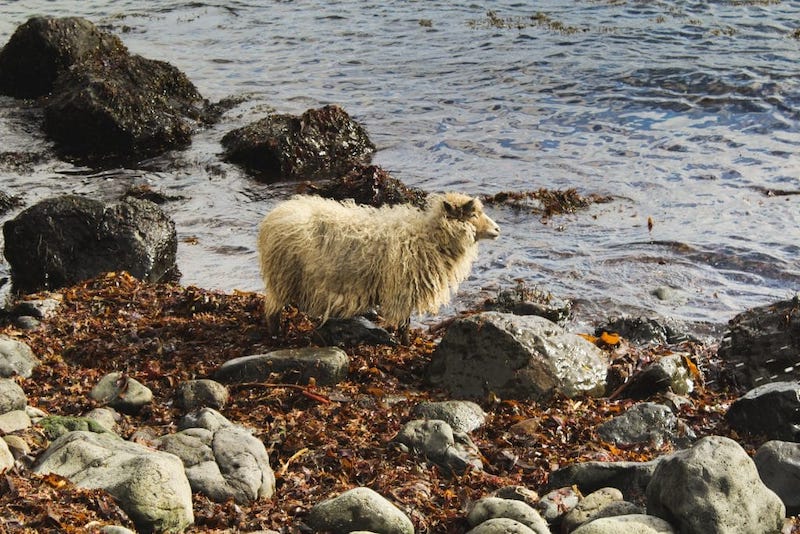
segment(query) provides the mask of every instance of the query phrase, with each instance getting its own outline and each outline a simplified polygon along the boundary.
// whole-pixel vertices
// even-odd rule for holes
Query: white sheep
[[[258,245],[266,290],[265,311],[270,332],[277,333],[280,311],[287,304],[293,304],[310,315],[321,317],[323,322],[331,317],[348,318],[378,308],[386,323],[398,328],[407,343],[409,317],[412,313],[437,312],[440,306],[448,302],[460,283],[466,278],[477,253],[477,240],[499,236],[499,226],[484,213],[481,200],[457,193],[430,196],[425,210],[409,205],[385,206],[380,208],[358,205],[351,201],[340,202],[316,196],[296,196],[277,205],[260,223]]]

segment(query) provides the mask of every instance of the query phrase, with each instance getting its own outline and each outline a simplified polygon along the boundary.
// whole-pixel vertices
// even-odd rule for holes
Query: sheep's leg
[[[409,345],[411,340],[410,339],[410,317],[405,320],[397,327],[396,334],[399,338],[400,343],[403,345]]]
[[[278,312],[270,314],[266,316],[266,325],[267,333],[271,336],[277,336],[281,335],[281,313],[279,310]]]

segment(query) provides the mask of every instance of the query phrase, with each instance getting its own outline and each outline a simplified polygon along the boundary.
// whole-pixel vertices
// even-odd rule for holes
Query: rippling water
[[[800,52],[800,2],[575,0],[483,3],[342,1],[250,2],[54,2],[38,1],[5,2],[0,7],[0,43],[32,14],[83,16],[119,34],[133,52],[168,61],[183,70],[209,100],[247,94],[248,101],[227,114],[219,125],[198,133],[191,148],[143,163],[140,169],[90,170],[49,159],[36,164],[32,172],[3,171],[2,188],[30,203],[58,193],[73,192],[112,199],[132,185],[144,184],[186,200],[164,206],[177,222],[182,283],[224,290],[261,290],[254,243],[257,221],[291,187],[262,185],[218,159],[220,138],[228,131],[274,111],[294,113],[336,102],[364,125],[379,148],[375,161],[408,184],[432,190],[458,189],[471,194],[549,188],[613,195],[613,202],[548,220],[502,208],[489,209],[504,231],[500,240],[484,244],[471,279],[463,287],[456,309],[520,278],[575,303],[578,321],[590,321],[618,312],[658,314],[719,325],[743,309],[793,295],[800,287]],[[50,145],[30,122],[37,112],[0,97],[0,131],[4,150],[46,150]]]

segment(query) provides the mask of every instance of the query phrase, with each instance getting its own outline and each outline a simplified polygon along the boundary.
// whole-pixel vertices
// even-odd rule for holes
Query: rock
[[[357,204],[370,205],[376,207],[409,203],[421,208],[426,206],[427,192],[421,189],[408,187],[400,181],[394,178],[386,171],[378,166],[370,165],[358,165],[344,176],[338,176],[327,182],[317,183],[306,183],[303,192],[337,200],[353,199]]]
[[[0,439],[0,472],[2,472],[13,467],[15,464],[15,460],[13,455],[11,452],[7,443],[4,439]]]
[[[610,487],[606,487],[597,490],[589,494],[581,500],[578,503],[572,510],[565,514],[561,523],[562,527],[562,531],[571,532],[584,523],[593,519],[598,516],[605,507],[613,503],[623,501],[623,496],[621,491],[616,488]]]
[[[24,378],[29,378],[34,368],[40,363],[29,346],[22,342],[4,336],[0,336],[0,377],[7,378],[18,375]]]
[[[608,363],[605,354],[598,348],[579,336],[568,333],[551,321],[537,316],[519,316],[495,312],[485,312],[456,320],[448,329],[433,356],[430,368],[431,382],[445,386],[454,395],[466,397],[482,397],[492,392],[502,398],[525,399],[546,399],[557,393],[570,397],[581,395],[598,395],[603,394]]]
[[[732,370],[739,384],[751,388],[768,382],[787,381],[800,379],[800,368],[797,357],[800,351],[800,294],[792,299],[778,302],[774,304],[753,308],[738,315],[729,322],[729,329],[724,335],[718,350],[718,354]]]
[[[338,496],[319,503],[312,507],[306,519],[307,525],[316,531],[330,531],[336,534],[345,534],[358,530],[364,530],[386,534],[414,534],[414,527],[410,520],[396,507],[386,499],[371,489],[364,487],[358,487],[345,492]]]
[[[486,497],[475,502],[467,516],[467,520],[470,526],[474,527],[491,519],[498,518],[508,518],[524,525],[538,534],[549,534],[550,530],[546,522],[535,509],[521,501],[494,497]]]
[[[534,530],[513,519],[507,518],[492,518],[478,525],[467,532],[467,534],[536,534]]]
[[[99,532],[102,534],[136,534],[132,531],[124,527],[115,525],[107,525],[100,528]]]
[[[515,288],[502,290],[498,292],[497,296],[486,300],[483,305],[483,310],[515,314],[516,315],[533,315],[543,317],[557,323],[564,321],[570,316],[572,304],[570,301],[557,298],[547,292],[534,288],[530,288],[520,281]]]
[[[253,173],[261,180],[268,182],[305,179],[310,180],[333,178],[344,174],[361,164],[369,163],[375,148],[363,127],[351,119],[343,109],[333,104],[321,108],[308,110],[301,116],[274,114],[226,134],[221,141],[225,149],[224,157],[227,161],[241,165]]]
[[[576,507],[582,497],[574,485],[569,487],[564,487],[553,490],[544,495],[535,506],[536,509],[540,514],[550,525],[555,526],[560,525],[564,515]]]
[[[117,436],[113,432],[100,423],[93,419],[87,417],[65,416],[53,415],[42,418],[37,424],[42,428],[44,433],[49,439],[54,440],[64,435],[74,431],[80,431],[98,433],[108,433]]]
[[[767,487],[776,493],[781,499],[786,507],[786,515],[796,515],[800,514],[800,469],[800,443],[773,440],[765,443],[759,447],[753,459],[761,479]]]
[[[17,28],[12,36],[0,52],[0,93],[19,98],[36,98],[51,93],[56,79],[73,65],[93,56],[105,57],[114,56],[125,50],[123,43],[118,37],[100,30],[89,21],[76,17],[59,18],[33,17]]]
[[[27,398],[21,387],[11,379],[5,378],[0,378],[0,415],[15,410],[24,410],[27,403]]]
[[[673,453],[659,462],[647,488],[647,513],[668,520],[678,532],[758,534],[781,533],[785,513],[785,508],[779,497],[762,483],[754,463],[743,449],[731,439],[719,436],[703,437],[689,449]]]
[[[192,428],[158,438],[155,443],[158,449],[174,454],[182,460],[188,479],[193,491],[203,493],[216,502],[224,502],[231,499],[240,504],[247,504],[261,498],[271,498],[275,490],[275,476],[269,464],[268,455],[263,443],[241,426],[229,424],[212,431],[201,428]]]
[[[330,318],[316,329],[315,334],[319,336],[325,345],[341,347],[354,346],[359,344],[374,345],[384,345],[397,346],[397,341],[388,331],[365,318],[360,316],[346,319]]]
[[[777,382],[762,385],[751,390],[732,403],[725,416],[730,426],[738,431],[753,434],[761,434],[770,439],[777,439],[789,441],[800,441],[800,381],[793,382]]]
[[[318,385],[335,384],[346,378],[349,368],[349,359],[344,351],[335,347],[284,349],[265,354],[240,357],[227,361],[219,367],[215,374],[215,379],[225,383],[258,382],[268,380],[274,375],[278,375],[278,381],[305,384],[313,377]]]
[[[178,429],[183,430],[191,428],[200,428],[205,429],[211,432],[215,432],[221,428],[232,425],[230,421],[217,411],[211,408],[204,408],[196,412],[187,414],[178,422]]]
[[[16,461],[31,454],[31,450],[30,447],[24,439],[17,435],[6,435],[2,436],[2,439],[5,443]],[[0,460],[0,464],[3,464],[2,460]],[[2,456],[2,452],[0,452],[0,457]],[[4,469],[0,466],[0,470]]]
[[[71,285],[107,272],[123,270],[142,280],[156,282],[173,277],[177,269],[176,264],[177,238],[174,224],[159,207],[151,202],[130,198],[109,207],[94,199],[70,195],[47,199],[32,206],[4,224],[5,255],[11,267],[12,283],[18,292],[32,292]]]
[[[103,377],[92,389],[89,396],[96,401],[105,404],[123,413],[130,414],[136,414],[145,406],[152,402],[153,395],[151,390],[136,380],[120,372],[112,372]]]
[[[653,516],[641,514],[629,514],[610,517],[600,518],[584,524],[572,532],[572,534],[678,534],[668,522],[660,518]]]
[[[614,487],[619,489],[627,499],[635,500],[644,495],[645,491],[658,464],[664,457],[645,462],[601,462],[593,461],[572,464],[552,472],[549,477],[548,488],[561,488],[576,485],[585,495],[604,487]]]
[[[603,332],[616,333],[630,342],[643,345],[648,344],[675,344],[695,338],[687,333],[684,325],[674,320],[661,318],[632,317],[622,316],[614,319],[596,329],[596,336]]]
[[[394,439],[394,441],[421,455],[437,465],[446,473],[454,472],[458,474],[463,474],[469,466],[480,471],[483,467],[479,450],[466,433],[454,431],[445,421],[437,420],[414,420],[406,424]]]
[[[13,410],[0,415],[0,433],[7,434],[25,429],[31,426],[31,421],[27,414],[24,410]]]
[[[55,441],[41,456],[34,467],[34,472],[40,474],[55,473],[65,477],[78,486],[91,489],[101,488],[109,492],[141,531],[181,531],[193,523],[191,490],[181,462],[176,456],[119,439],[108,433],[100,434],[79,431],[66,434]]]
[[[92,410],[86,414],[85,418],[92,420],[111,432],[115,432],[119,415],[113,408],[107,407],[100,407]]]
[[[213,380],[206,379],[188,380],[178,386],[175,398],[175,404],[180,408],[191,411],[206,407],[210,407],[216,409],[220,409],[227,403],[229,394],[226,387],[222,384]]]
[[[451,401],[429,402],[423,402],[418,404],[413,408],[412,413],[414,416],[428,419],[436,419],[445,421],[451,426],[454,432],[461,432],[468,433],[482,426],[485,422],[486,418],[486,414],[480,406],[473,402],[469,401],[449,400]]]
[[[659,448],[666,442],[684,445],[697,438],[695,433],[684,423],[677,418],[667,406],[650,402],[645,402],[634,405],[624,413],[598,426],[597,430],[599,437],[605,441],[626,447],[644,443],[651,443],[654,447]]]
[[[694,386],[682,354],[670,354],[660,358],[646,367],[640,373],[634,374],[626,385],[622,394],[625,398],[640,399],[648,398],[657,393],[669,391],[679,395],[684,395],[692,391]]]
[[[504,499],[508,499],[517,500],[535,508],[540,500],[539,495],[534,491],[524,486],[514,485],[502,487],[495,491],[492,496]]]

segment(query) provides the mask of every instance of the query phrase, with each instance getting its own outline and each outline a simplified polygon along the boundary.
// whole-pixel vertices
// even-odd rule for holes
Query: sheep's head
[[[499,236],[500,230],[497,224],[489,217],[484,213],[482,204],[479,199],[474,198],[458,194],[452,193],[445,196],[442,203],[445,213],[448,218],[468,223],[475,227],[475,240],[486,239],[494,239]]]

